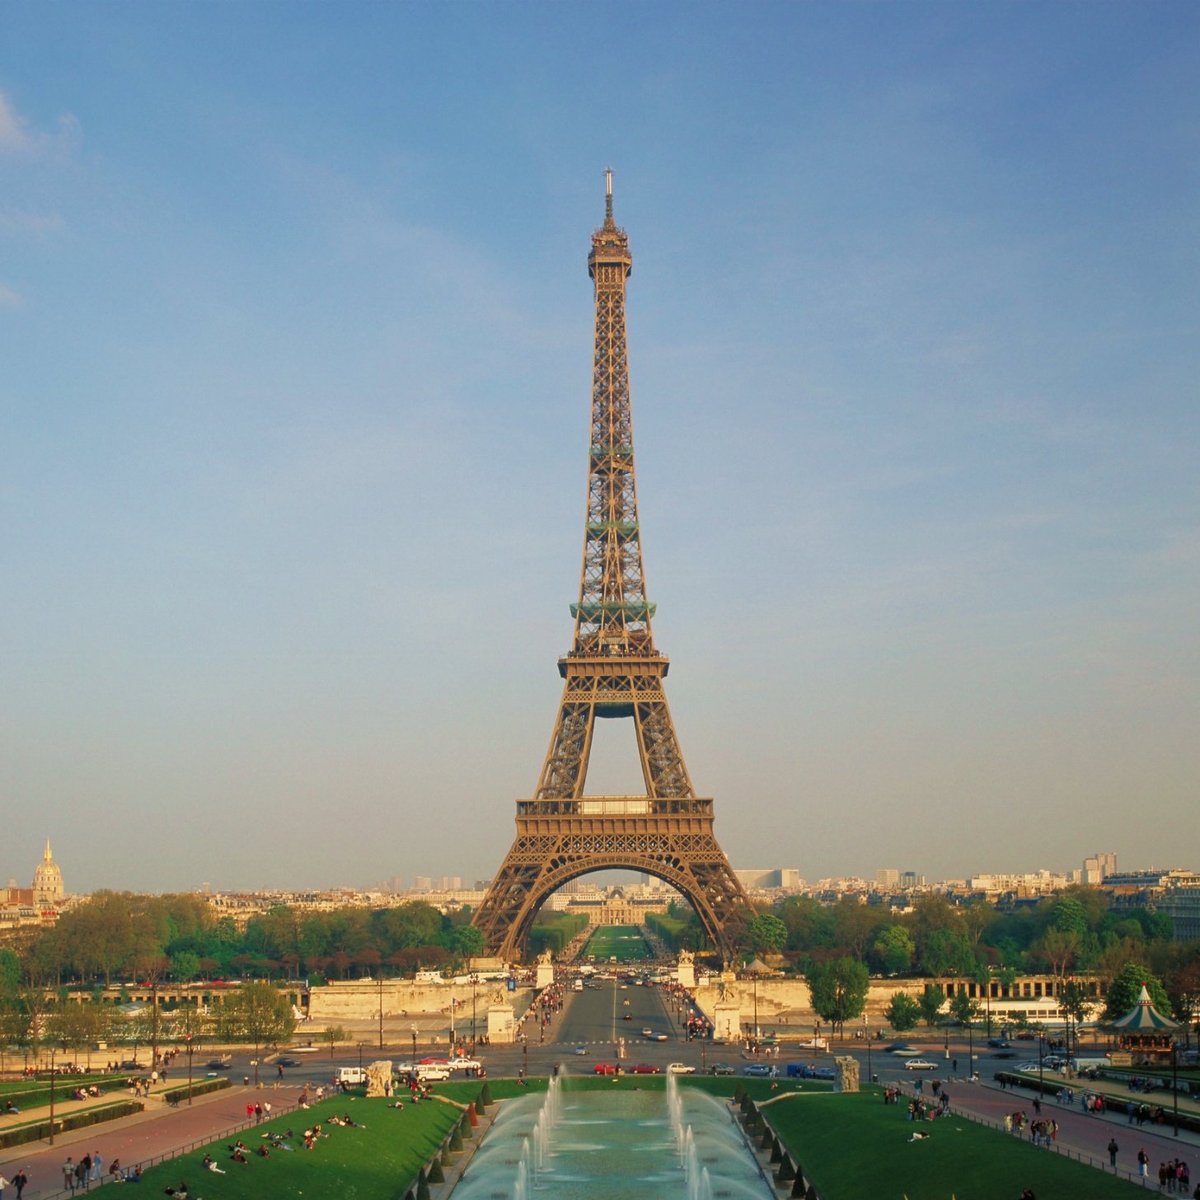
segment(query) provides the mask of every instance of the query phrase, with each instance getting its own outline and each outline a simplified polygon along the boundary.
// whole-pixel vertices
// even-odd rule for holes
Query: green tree
[[[921,1007],[919,1003],[906,993],[897,990],[892,996],[884,1011],[885,1016],[891,1028],[898,1032],[903,1032],[915,1027],[921,1016]]]
[[[325,1027],[320,1034],[321,1040],[325,1041],[330,1046],[330,1057],[333,1058],[335,1046],[341,1042],[345,1042],[348,1036],[345,1028],[339,1025]]]
[[[918,1003],[920,1008],[922,1017],[928,1026],[932,1027],[940,1020],[942,1008],[945,1002],[945,995],[942,988],[937,985],[930,984],[926,985]]]
[[[873,953],[881,969],[889,975],[901,974],[911,970],[915,952],[915,946],[907,930],[902,925],[894,924],[883,927],[879,932],[872,948]]]
[[[975,962],[970,946],[964,934],[947,929],[935,929],[930,932],[921,951],[921,966],[924,974],[938,976],[968,976],[973,973]]]
[[[848,956],[811,966],[806,976],[810,990],[813,1008],[824,1021],[844,1033],[844,1023],[861,1015],[864,1009],[870,981],[866,965]]]
[[[745,941],[755,953],[764,953],[775,954],[780,952],[787,943],[788,935],[787,927],[780,918],[769,913],[759,913],[747,923],[745,931]]]
[[[290,1001],[287,996],[268,983],[253,982],[243,985],[225,998],[217,1015],[218,1035],[227,1040],[253,1043],[256,1054],[262,1046],[277,1046],[291,1037],[295,1027],[295,1018]]]
[[[1172,1011],[1169,999],[1161,981],[1140,963],[1129,962],[1123,966],[1108,989],[1103,1019],[1111,1021],[1122,1017],[1137,1004],[1142,986],[1147,988],[1153,1005],[1164,1016],[1172,1016]]]
[[[196,978],[200,973],[200,958],[195,952],[188,950],[180,950],[169,957],[169,972],[172,978],[181,983],[186,983]]]
[[[979,1004],[967,994],[966,989],[959,989],[951,999],[949,1005],[949,1013],[952,1018],[961,1024],[970,1024],[979,1013]]]

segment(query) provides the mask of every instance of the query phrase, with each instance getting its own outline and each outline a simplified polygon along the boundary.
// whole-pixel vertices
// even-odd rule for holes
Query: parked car
[[[909,1058],[904,1065],[906,1070],[925,1070],[932,1071],[937,1069],[937,1064],[927,1059],[917,1057],[915,1058]]]
[[[735,1070],[733,1066],[727,1063],[719,1062],[708,1065],[708,1074],[716,1076],[731,1076],[735,1074]]]
[[[605,1075],[616,1074],[618,1070],[617,1065],[609,1062],[596,1062],[593,1067],[593,1073],[600,1075]]]
[[[345,1066],[338,1068],[336,1075],[336,1082],[348,1086],[355,1086],[365,1084],[367,1079],[366,1069],[358,1066]]]
[[[578,1056],[583,1056],[587,1055],[588,1051],[587,1045],[583,1043],[579,1043],[574,1046],[573,1053]]]
[[[673,1062],[668,1065],[667,1070],[668,1074],[690,1074],[695,1073],[696,1068],[694,1066],[678,1062]]]
[[[772,1073],[773,1067],[765,1063],[750,1063],[743,1067],[742,1072],[744,1076],[769,1077]]]
[[[630,1069],[632,1074],[658,1074],[662,1073],[662,1068],[656,1065],[644,1063],[640,1063],[635,1065]]]
[[[444,1063],[429,1063],[419,1062],[416,1067],[416,1076],[419,1081],[429,1082],[444,1081],[450,1079],[450,1068]]]
[[[803,1063],[790,1062],[786,1064],[787,1077],[813,1079],[832,1080],[836,1078],[836,1072],[832,1067]]]
[[[460,1056],[450,1059],[446,1065],[452,1071],[477,1071],[481,1069],[482,1065],[481,1061],[477,1059],[464,1056]]]

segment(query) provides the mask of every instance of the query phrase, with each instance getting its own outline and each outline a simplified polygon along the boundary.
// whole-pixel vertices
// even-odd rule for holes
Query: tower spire
[[[605,229],[614,229],[615,225],[613,215],[613,202],[612,179],[613,173],[611,168],[606,168],[605,172],[606,190]]]

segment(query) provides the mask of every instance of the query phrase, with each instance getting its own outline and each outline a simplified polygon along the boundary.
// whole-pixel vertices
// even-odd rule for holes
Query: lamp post
[[[416,1048],[417,1028],[414,1023],[411,1028],[411,1040],[412,1048],[411,1063],[412,1073],[415,1079],[417,1067],[417,1052]]]
[[[1178,1139],[1179,1131],[1178,1108],[1178,1075],[1177,1070],[1178,1060],[1176,1039],[1172,1036],[1172,1081],[1173,1103],[1173,1135]]]
[[[358,1065],[361,1071],[363,1063],[363,1042],[359,1040],[358,1047]]]
[[[973,1064],[973,1024],[969,1021],[967,1022],[968,1034],[968,1081],[974,1076]]]
[[[378,980],[378,1043],[380,1050],[384,1046],[383,1023],[384,1014],[383,1011],[383,979],[381,973]]]
[[[193,1035],[189,1033],[185,1035],[186,1050],[188,1058],[188,1105],[191,1106],[193,1101],[192,1091],[193,1079],[193,1060],[194,1048]]]
[[[752,975],[753,997],[753,1049],[756,1056],[758,1051],[759,1028],[758,1019],[757,994],[757,974]]]
[[[1038,1036],[1039,1060],[1038,1058],[1039,1080],[1039,1100],[1044,1086],[1044,1046],[1045,1040],[1043,1032],[1039,1031]]]
[[[867,1039],[868,1063],[868,1081],[873,1083],[874,1079],[872,1065],[872,1051],[873,1039],[869,1033]]]
[[[474,972],[471,973],[472,995],[472,1013],[471,1036],[471,1054],[474,1055],[476,1051],[476,990],[478,979],[478,974]]]
[[[55,1081],[56,1077],[55,1066],[55,1060],[56,1048],[51,1044],[50,1053],[50,1081],[49,1104],[49,1144],[54,1145],[55,1123],[54,1113],[55,1109]]]
[[[526,1039],[522,1044],[523,1063],[522,1070],[522,1080],[527,1082],[528,1076],[528,1042]]]

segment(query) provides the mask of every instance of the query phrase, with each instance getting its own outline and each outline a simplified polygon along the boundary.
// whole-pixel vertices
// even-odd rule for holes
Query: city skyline
[[[467,879],[487,877],[512,838],[513,800],[531,795],[550,732],[582,541],[592,314],[585,259],[612,166],[618,223],[630,233],[629,342],[647,578],[680,741],[698,792],[715,797],[717,838],[734,865],[778,858],[811,878],[872,874],[883,861],[945,879],[968,855],[982,873],[1029,861],[1066,864],[1114,842],[1123,865],[1200,859],[1194,811],[1200,768],[1200,530],[1196,501],[1196,178],[1200,14],[1193,5],[832,5],[613,9],[607,35],[622,45],[599,84],[577,68],[595,25],[583,6],[169,9],[137,2],[103,10],[73,2],[6,11],[9,60],[0,70],[0,427],[4,472],[0,757],[8,860],[35,862],[48,835],[73,890],[316,885],[404,876],[449,858]],[[640,791],[636,750],[600,727],[590,791]]]

